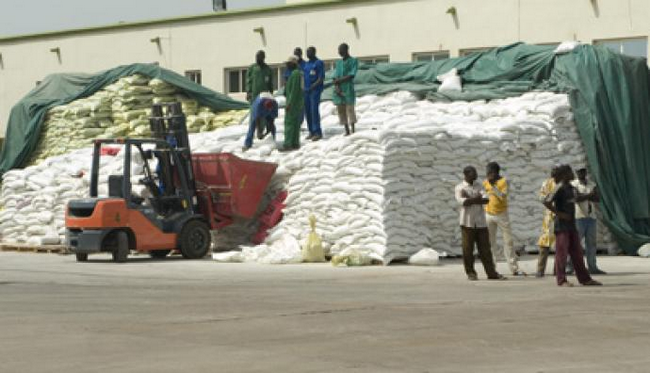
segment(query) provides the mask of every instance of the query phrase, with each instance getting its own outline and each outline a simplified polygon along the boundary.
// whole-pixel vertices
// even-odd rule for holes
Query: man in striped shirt
[[[460,206],[460,223],[462,234],[462,238],[463,260],[465,271],[470,281],[474,281],[479,280],[474,268],[474,246],[477,246],[479,257],[483,265],[485,271],[489,279],[505,279],[496,272],[492,254],[490,248],[489,235],[486,222],[485,211],[483,207],[488,201],[480,184],[476,182],[477,176],[476,168],[469,166],[464,169],[464,181],[456,186],[455,191],[455,197]]]

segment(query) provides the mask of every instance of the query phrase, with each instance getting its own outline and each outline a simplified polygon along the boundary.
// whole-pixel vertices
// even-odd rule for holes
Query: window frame
[[[496,48],[494,47],[474,47],[472,48],[467,48],[459,49],[459,57],[464,57],[470,55],[474,53],[479,53],[487,51]]]
[[[440,50],[436,51],[432,51],[414,52],[412,54],[412,62],[425,62],[438,61],[451,58],[451,54],[449,50]],[[427,55],[431,55],[432,59],[428,60],[418,60],[417,58],[421,56],[425,56]],[[443,58],[437,59],[434,57],[439,56],[444,56],[443,55],[447,57]]]
[[[390,63],[390,55],[386,54],[387,55],[376,55],[357,57],[355,58],[359,61],[357,62],[373,64],[384,63]]]
[[[193,69],[191,70],[185,70],[184,72],[184,76],[190,80],[197,84],[202,85],[202,71],[199,69]]]
[[[228,94],[246,93],[246,77],[249,66],[245,67],[239,67],[227,67],[223,69],[224,73],[224,92]],[[285,63],[275,63],[273,64],[267,64],[273,73],[272,79],[274,91],[283,88],[285,85],[284,79]],[[238,83],[239,91],[230,91],[231,80],[230,75],[231,72],[237,72],[239,76],[238,78],[239,82]]]
[[[335,67],[336,61],[339,59],[332,59],[328,60],[323,60],[324,65],[325,69],[325,72],[332,71],[336,68]]]
[[[246,78],[248,67],[229,67],[224,69],[224,92],[227,94],[245,93],[246,91],[245,87],[246,83]],[[230,74],[232,72],[237,72],[238,76],[237,81],[238,86],[240,90],[238,91],[230,91],[230,85],[231,81]]]
[[[648,36],[637,36],[635,37],[607,38],[605,39],[596,39],[592,40],[592,44],[598,46],[602,46],[609,49],[621,54],[632,57],[648,58]],[[645,41],[645,49],[646,55],[642,56],[629,54],[625,53],[624,49],[624,43],[632,41]],[[618,51],[615,50],[606,45],[608,43],[618,43],[619,45]]]
[[[278,90],[284,87],[285,85],[284,77],[284,73],[286,70],[286,64],[282,63],[278,64],[269,64],[269,66],[274,74],[275,78],[276,79],[272,79],[273,83],[273,86],[274,90]]]

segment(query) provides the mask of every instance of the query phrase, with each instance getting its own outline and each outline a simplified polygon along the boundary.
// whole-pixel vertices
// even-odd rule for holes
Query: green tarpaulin
[[[564,92],[569,94],[579,132],[586,150],[589,164],[602,196],[601,206],[605,221],[623,250],[634,255],[639,246],[650,241],[650,76],[645,59],[623,56],[603,47],[581,45],[569,53],[558,55],[554,53],[555,47],[526,45],[519,43],[468,56],[441,61],[395,64],[361,65],[355,82],[358,95],[383,94],[399,90],[407,90],[435,100],[467,100],[500,98],[519,95],[530,90],[546,90]],[[456,67],[463,79],[463,93],[437,93],[439,85],[435,77]],[[331,98],[332,92],[331,87],[323,93],[325,99]]]
[[[87,97],[123,77],[138,74],[163,80],[177,87],[189,97],[196,100],[201,104],[219,111],[238,109],[245,109],[249,107],[247,103],[236,101],[222,94],[217,93],[193,82],[178,74],[151,64],[133,64],[115,68],[95,74],[56,74],[48,76],[33,90],[12,108],[9,118],[5,140],[0,157],[0,173],[4,173],[10,169],[23,166],[28,160],[38,143],[41,126],[48,110],[54,106],[66,104],[77,99]]]

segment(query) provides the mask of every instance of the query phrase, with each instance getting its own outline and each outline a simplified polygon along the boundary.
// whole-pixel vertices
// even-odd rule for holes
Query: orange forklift
[[[276,164],[244,160],[228,153],[191,153],[185,116],[179,103],[153,105],[150,123],[153,139],[95,139],[90,180],[90,198],[69,201],[66,211],[66,244],[76,255],[77,261],[87,261],[89,253],[110,252],[115,262],[125,262],[131,251],[146,252],[153,258],[163,258],[176,249],[187,259],[199,259],[206,256],[211,246],[211,230],[217,230],[229,225],[238,217],[250,219],[255,216],[263,196],[277,168]],[[100,157],[113,156],[117,150],[124,152],[123,174],[107,176],[107,196],[99,196],[100,170]],[[143,176],[136,182],[146,189],[147,198],[132,193],[132,161],[137,158],[143,161]],[[150,166],[155,163],[155,170]]]

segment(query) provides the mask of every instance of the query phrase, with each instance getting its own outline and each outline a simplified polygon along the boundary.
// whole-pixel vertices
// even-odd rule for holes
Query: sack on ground
[[[324,262],[325,260],[324,251],[322,245],[322,241],[319,235],[317,234],[315,229],[316,225],[316,218],[314,215],[310,215],[309,222],[311,230],[302,248],[302,257],[304,262]]]

